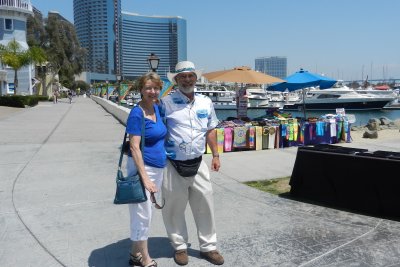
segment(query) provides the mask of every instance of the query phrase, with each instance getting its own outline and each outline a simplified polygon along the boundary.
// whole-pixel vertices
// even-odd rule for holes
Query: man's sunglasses
[[[150,195],[151,202],[154,204],[155,204],[155,208],[160,209],[162,209],[163,208],[165,204],[165,200],[163,198],[163,202],[162,206],[159,205],[156,200],[154,193],[152,192]]]

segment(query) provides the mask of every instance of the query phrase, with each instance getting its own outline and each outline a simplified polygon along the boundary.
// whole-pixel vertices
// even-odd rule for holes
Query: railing
[[[15,8],[24,9],[29,11],[33,11],[32,6],[30,2],[30,0],[0,0],[0,7],[11,7]]]

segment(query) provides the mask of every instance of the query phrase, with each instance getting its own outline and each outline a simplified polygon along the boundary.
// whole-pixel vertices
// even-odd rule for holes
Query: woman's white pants
[[[142,203],[134,204],[128,204],[129,208],[130,216],[130,240],[135,241],[147,240],[149,235],[149,229],[151,221],[152,215],[152,204],[150,198],[150,193],[146,189],[147,201]],[[145,170],[150,178],[155,184],[159,190],[157,194],[161,193],[161,188],[163,177],[163,172],[164,168],[158,168],[145,165]],[[136,174],[136,167],[132,158],[129,156],[127,164],[127,171],[128,175]]]

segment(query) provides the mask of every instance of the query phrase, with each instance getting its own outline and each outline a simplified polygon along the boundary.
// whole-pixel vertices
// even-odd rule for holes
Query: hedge
[[[37,105],[39,101],[47,101],[49,100],[47,96],[43,96],[31,95],[27,96],[17,95],[11,95],[9,96],[0,96],[0,106],[4,106],[15,107],[23,108],[26,106],[33,106]]]

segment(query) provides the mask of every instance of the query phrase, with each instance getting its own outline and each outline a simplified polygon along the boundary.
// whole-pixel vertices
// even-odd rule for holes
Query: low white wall
[[[130,113],[130,109],[119,105],[113,102],[97,96],[91,95],[91,99],[93,100],[100,105],[108,112],[114,116],[117,119],[124,125],[126,126],[126,122],[129,114]]]

